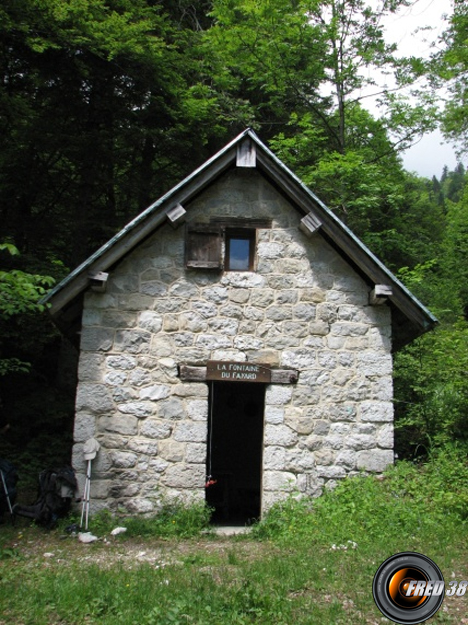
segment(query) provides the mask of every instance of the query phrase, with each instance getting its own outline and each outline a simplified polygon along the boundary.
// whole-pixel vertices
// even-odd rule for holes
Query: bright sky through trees
[[[397,16],[390,18],[387,25],[387,39],[397,44],[400,55],[420,55],[428,57],[437,47],[437,38],[447,26],[447,20],[443,17],[452,14],[452,0],[418,0],[415,4],[399,12]],[[444,165],[454,170],[457,160],[453,147],[445,142],[439,130],[426,135],[402,155],[405,168],[426,177],[430,178],[434,175],[440,178]]]

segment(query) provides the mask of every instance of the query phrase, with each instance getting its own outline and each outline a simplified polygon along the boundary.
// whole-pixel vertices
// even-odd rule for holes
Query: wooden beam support
[[[96,292],[105,292],[107,283],[108,275],[110,274],[100,271],[98,272],[93,272],[88,274],[91,289]]]
[[[296,370],[276,369],[272,369],[271,374],[271,383],[278,384],[296,384],[298,380],[299,376],[299,372]]]
[[[374,288],[369,295],[369,302],[371,306],[381,305],[387,302],[388,298],[392,296],[393,292],[391,286],[387,285],[376,284]]]
[[[301,220],[300,225],[300,229],[309,237],[310,237],[319,230],[322,225],[322,223],[313,213],[309,213]]]
[[[256,148],[254,143],[248,138],[238,144],[237,149],[236,166],[244,168],[256,168]]]
[[[182,381],[191,382],[205,382],[207,374],[207,366],[193,366],[180,364],[179,367],[179,376]],[[296,384],[298,380],[299,374],[298,370],[280,369],[271,369],[271,384]],[[248,364],[256,364],[254,363],[245,363]],[[232,383],[236,383],[234,380]]]
[[[179,227],[185,220],[186,216],[186,211],[180,203],[175,206],[166,212],[166,216],[167,214],[167,219],[171,226],[175,229]]]
[[[182,381],[193,382],[205,382],[206,380],[207,367],[199,366],[179,365],[179,376]]]

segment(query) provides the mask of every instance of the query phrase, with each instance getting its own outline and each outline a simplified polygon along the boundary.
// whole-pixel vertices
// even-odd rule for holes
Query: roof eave
[[[131,221],[118,233],[65,278],[41,302],[49,305],[49,311],[54,317],[89,285],[89,274],[98,271],[104,271],[120,260],[140,242],[166,221],[167,212],[178,204],[187,203],[234,163],[236,158],[237,147],[247,136],[257,147],[257,166],[271,177],[301,210],[304,214],[311,213],[322,221],[321,231],[334,242],[346,258],[350,260],[375,284],[391,284],[393,293],[389,301],[410,320],[415,337],[428,331],[438,323],[434,316],[396,277],[302,181],[265,145],[251,129],[246,129],[207,161]]]
[[[233,163],[236,156],[236,145],[251,132],[248,128],[202,165],[132,220],[112,238],[75,269],[41,300],[41,304],[49,304],[49,311],[53,316],[65,305],[80,293],[89,283],[89,273],[106,270],[125,255],[165,221],[167,212],[179,203],[187,202],[209,184]]]

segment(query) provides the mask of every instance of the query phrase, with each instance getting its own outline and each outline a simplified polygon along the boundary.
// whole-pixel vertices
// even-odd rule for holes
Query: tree
[[[11,340],[19,340],[14,324],[14,318],[24,314],[40,313],[45,310],[44,305],[40,303],[40,299],[45,295],[47,291],[55,282],[50,276],[34,275],[18,269],[0,270],[0,377],[12,372],[25,372],[29,371],[30,364],[15,357],[2,357],[2,347]],[[3,242],[0,246],[0,252],[4,251],[14,257],[20,254],[14,245]]]
[[[395,266],[398,260],[411,266],[429,257],[418,258],[418,248],[411,249],[408,228],[401,234],[401,225],[410,222],[408,212],[408,190],[416,184],[405,178],[397,150],[407,147],[412,139],[434,123],[433,109],[425,103],[412,107],[391,88],[377,84],[389,74],[394,80],[394,88],[413,83],[425,69],[418,59],[401,59],[396,56],[396,47],[386,43],[382,22],[385,16],[408,4],[406,0],[368,4],[363,0],[300,0],[272,0],[268,2],[217,0],[213,4],[214,26],[205,33],[205,41],[214,63],[213,84],[250,103],[254,121],[275,152],[360,236],[386,261]],[[385,114],[377,120],[361,104],[370,93],[378,94]],[[423,215],[422,202],[412,193],[418,215]],[[426,188],[421,183],[420,188],[427,199]],[[438,208],[431,202],[429,214]],[[429,239],[429,230],[421,239]]]
[[[409,4],[407,0],[382,1],[371,5],[362,0],[272,0],[268,2],[215,0],[213,7],[214,26],[207,32],[207,38],[218,57],[222,71],[214,72],[215,80],[234,90],[254,105],[255,122],[274,133],[274,125],[283,124],[283,131],[288,137],[298,133],[307,119],[321,141],[325,137],[327,150],[344,153],[350,144],[347,126],[357,104],[370,95],[380,96],[381,105],[386,107],[386,128],[392,129],[401,148],[407,147],[413,138],[434,124],[434,108],[424,105],[410,107],[404,99],[398,98],[395,92],[401,85],[409,85],[425,71],[425,65],[418,58],[400,59],[395,56],[396,46],[386,44],[382,22],[384,17]],[[391,74],[396,82],[391,88],[380,85],[375,77]]]
[[[424,336],[398,354],[395,360],[395,384],[397,427],[397,438],[400,455],[425,455],[430,449],[446,445],[458,445],[468,449],[467,427],[468,423],[468,291],[466,287],[468,280],[468,204],[467,187],[464,183],[461,200],[455,203],[444,196],[441,206],[444,210],[442,237],[438,245],[432,245],[433,260],[411,269],[407,268],[398,275],[415,294],[428,303],[440,321],[439,328]],[[462,170],[458,167],[454,173],[444,168],[442,183],[438,187],[440,193],[450,194],[452,175],[459,176]]]
[[[468,69],[467,39],[468,35],[468,7],[464,0],[454,0],[454,10],[450,20],[449,25],[442,37],[442,42],[445,50],[433,56],[434,70],[434,77],[438,83],[441,79],[449,94],[442,117],[442,129],[446,138],[454,142],[458,147],[460,154],[468,152],[468,89],[467,85]]]
[[[182,177],[193,164],[204,160],[203,146],[213,134],[213,103],[205,100],[203,90],[197,89],[198,63],[195,47],[200,34],[195,30],[204,19],[186,3],[154,3],[143,0],[18,0],[7,0],[0,10],[0,73],[2,80],[0,95],[0,216],[6,232],[22,252],[44,258],[49,254],[71,266],[78,264],[129,220]]]

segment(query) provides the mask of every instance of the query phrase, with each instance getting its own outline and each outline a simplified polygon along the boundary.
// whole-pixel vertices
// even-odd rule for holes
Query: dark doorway
[[[262,462],[265,383],[210,382],[207,458],[207,473],[212,479],[207,481],[206,496],[207,504],[214,509],[212,521],[219,524],[242,525],[260,518],[261,496]]]

